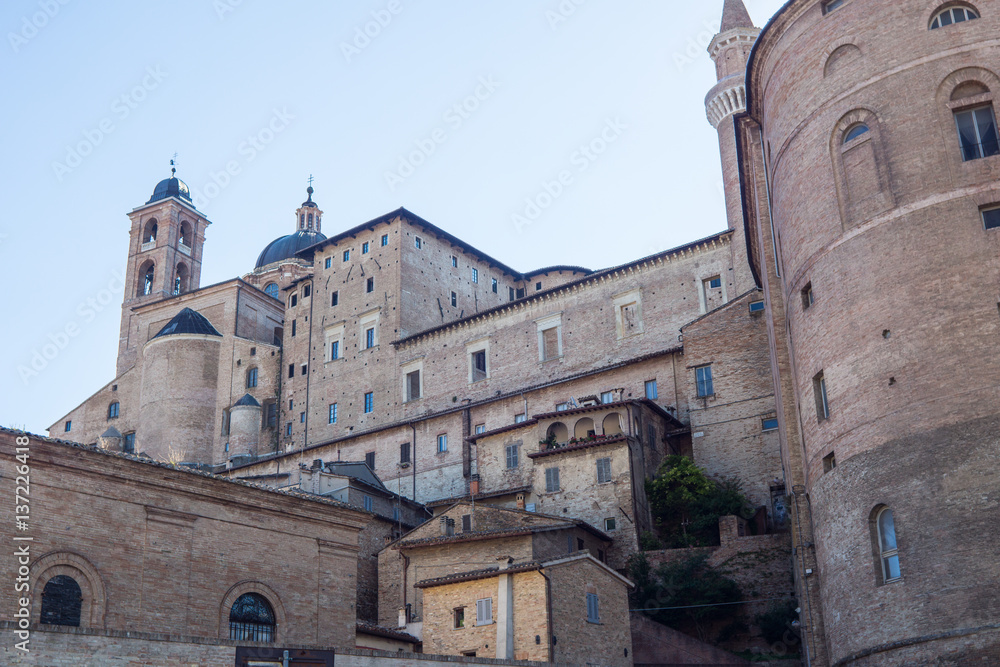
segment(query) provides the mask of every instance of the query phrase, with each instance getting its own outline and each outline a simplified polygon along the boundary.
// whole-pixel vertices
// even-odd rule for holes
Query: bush
[[[792,622],[797,619],[796,609],[798,603],[793,599],[773,603],[766,612],[757,616],[755,620],[760,628],[762,637],[770,644],[778,644],[786,641],[786,633],[790,632],[797,636],[792,629]]]
[[[641,551],[648,551],[659,550],[661,547],[661,543],[656,534],[650,531],[644,531],[639,538],[639,546]]]

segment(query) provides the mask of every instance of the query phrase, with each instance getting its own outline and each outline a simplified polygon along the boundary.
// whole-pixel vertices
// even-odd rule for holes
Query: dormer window
[[[960,6],[953,6],[942,10],[935,14],[930,24],[929,29],[933,30],[954,24],[977,19],[979,16],[976,11],[968,7]]]

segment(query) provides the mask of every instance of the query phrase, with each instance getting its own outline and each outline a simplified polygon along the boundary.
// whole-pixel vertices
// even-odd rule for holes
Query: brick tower
[[[194,207],[187,184],[175,177],[176,169],[172,168],[172,176],[158,183],[150,199],[143,205],[132,210],[128,215],[131,221],[129,255],[127,263],[117,366],[116,374],[120,376],[135,363],[137,350],[136,333],[137,324],[132,311],[136,307],[175,295],[199,289],[204,233],[210,221]]]

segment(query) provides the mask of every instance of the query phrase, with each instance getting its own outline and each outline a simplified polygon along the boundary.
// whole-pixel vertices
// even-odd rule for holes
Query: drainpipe
[[[540,568],[538,572],[546,580],[546,626],[547,634],[546,638],[548,657],[548,662],[555,662],[553,638],[554,636],[554,629],[552,625],[553,616],[552,607],[552,582],[548,575],[546,575],[544,569]]]
[[[805,494],[805,487],[800,485],[795,485],[792,490],[793,494],[796,499],[796,520],[799,544],[794,547],[800,558],[802,577],[803,592],[805,593],[806,611],[808,619],[808,641],[803,643],[806,653],[806,663],[807,667],[811,667],[810,644],[813,640],[814,636],[812,619],[811,598],[809,590],[809,583],[806,579],[806,566],[804,554],[804,545],[802,541],[802,533],[799,501],[801,496]],[[810,526],[811,524],[811,506],[810,508]],[[805,499],[808,504],[808,496]]]
[[[410,460],[412,471],[412,500],[416,502],[416,459],[417,461],[416,453],[416,434],[415,425],[411,423],[412,438],[411,443],[411,462]]]

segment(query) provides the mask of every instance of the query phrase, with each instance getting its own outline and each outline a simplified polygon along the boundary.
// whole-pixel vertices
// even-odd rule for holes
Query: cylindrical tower
[[[230,422],[228,458],[247,455],[256,455],[259,441],[262,419],[262,411],[260,403],[249,394],[246,394],[230,408]]]
[[[996,529],[1000,499],[1000,316],[1000,160],[995,117],[1000,90],[1000,0],[965,2],[914,0],[792,0],[771,21],[755,45],[747,74],[748,116],[739,122],[746,210],[752,211],[751,255],[769,289],[773,355],[796,406],[782,413],[785,463],[799,461],[816,541],[796,548],[815,551],[815,569],[803,567],[798,576],[818,578],[829,662],[836,665],[983,664],[1000,656],[1000,534]]]
[[[218,386],[219,359],[222,336],[205,317],[186,307],[142,348],[141,367],[140,425],[137,431],[136,450],[158,460],[176,463],[211,463],[214,432],[220,422],[216,417],[216,394]]]

